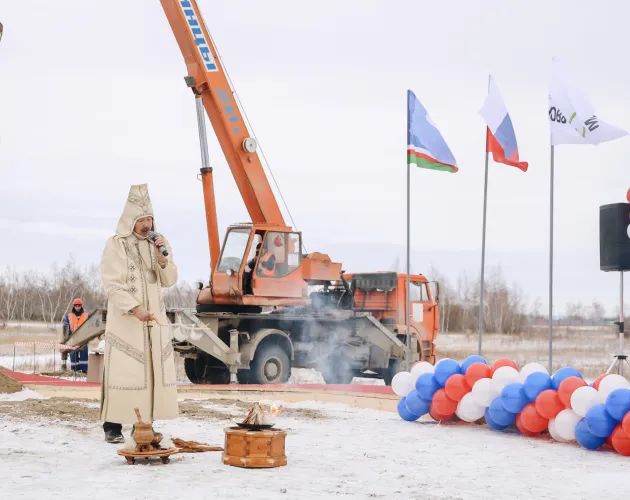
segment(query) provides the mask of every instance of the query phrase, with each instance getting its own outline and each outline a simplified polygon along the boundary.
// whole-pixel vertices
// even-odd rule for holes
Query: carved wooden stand
[[[285,454],[285,443],[286,431],[280,429],[252,430],[237,427],[225,428],[225,450],[222,455],[223,464],[246,468],[267,468],[278,467],[287,465],[287,458]]]

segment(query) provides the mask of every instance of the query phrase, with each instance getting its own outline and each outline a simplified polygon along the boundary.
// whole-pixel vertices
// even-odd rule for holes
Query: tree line
[[[71,308],[73,299],[79,297],[83,300],[85,311],[91,311],[98,308],[106,308],[106,299],[101,283],[99,265],[80,266],[71,258],[64,266],[53,265],[48,273],[32,270],[19,272],[11,267],[0,271],[0,326],[9,322],[40,321],[50,325],[58,323]],[[541,314],[542,304],[539,299],[530,302],[517,284],[507,284],[499,265],[488,271],[485,279],[484,310],[484,330],[488,332],[511,334],[524,332],[528,324],[545,321],[546,317]],[[431,269],[427,277],[440,283],[440,332],[474,332],[479,328],[479,298],[480,278],[472,279],[465,275],[461,276],[453,283],[435,269]],[[179,281],[176,285],[165,290],[165,302],[167,307],[195,307],[197,289],[184,281]],[[576,320],[605,320],[605,308],[595,300],[589,307],[579,302],[566,304],[566,318]]]
[[[83,300],[84,308],[87,312],[100,308],[106,308],[106,298],[101,282],[100,266],[94,264],[85,266],[79,265],[71,258],[64,266],[53,265],[48,273],[32,270],[19,272],[13,268],[7,268],[0,272],[0,327],[9,322],[40,321],[50,325],[60,322],[66,313],[71,310],[73,300],[78,297]],[[164,291],[165,303],[167,307],[195,307],[196,291],[187,282],[180,282]]]

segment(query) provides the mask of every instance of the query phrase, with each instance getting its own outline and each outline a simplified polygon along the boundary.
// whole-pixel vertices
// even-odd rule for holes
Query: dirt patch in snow
[[[0,401],[0,415],[5,415],[11,417],[16,417],[22,419],[41,419],[42,417],[69,422],[87,421],[95,421],[99,419],[99,409],[93,407],[93,401],[85,399],[73,399],[62,397],[43,400],[9,401]]]
[[[37,419],[46,418],[67,422],[100,421],[100,413],[98,404],[91,400],[85,399],[73,399],[65,397],[57,397],[43,400],[5,401],[0,401],[0,416],[24,419]],[[248,402],[219,399],[221,400],[183,401],[179,403],[180,417],[189,418],[195,420],[238,420],[246,415],[246,411],[252,404]],[[319,410],[296,408],[286,408],[280,415],[284,416],[311,420],[329,418]]]
[[[3,373],[0,368],[0,393],[7,394],[15,393],[21,391],[23,388],[22,384],[14,380]]]
[[[241,416],[245,418],[248,409],[252,406],[252,402],[224,399],[219,400],[193,401],[180,402],[180,416],[195,419],[207,420],[207,419],[230,420],[239,420]],[[318,410],[297,408],[285,408],[280,415],[283,417],[292,417],[312,420],[329,418],[324,413]],[[225,408],[212,408],[213,403]]]

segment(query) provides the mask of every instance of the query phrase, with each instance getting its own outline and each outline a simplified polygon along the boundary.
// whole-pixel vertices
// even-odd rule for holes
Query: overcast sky
[[[478,112],[485,98],[489,71],[495,78],[515,126],[521,159],[531,164],[528,172],[490,162],[487,240],[490,265],[503,261],[508,279],[520,282],[531,299],[547,300],[547,269],[549,190],[549,127],[547,121],[547,87],[552,55],[562,57],[572,80],[588,96],[601,119],[630,131],[630,70],[625,61],[630,39],[627,2],[587,0],[510,2],[496,0],[424,1],[240,1],[198,0],[198,4],[307,247],[344,260],[348,271],[389,269],[397,252],[404,256],[406,218],[406,89],[413,89],[452,149],[461,171],[455,174],[415,169],[412,173],[412,240],[415,270],[426,271],[430,261],[448,276],[478,272],[481,236],[485,126]],[[131,183],[148,182],[159,230],[169,236],[184,279],[206,278],[209,264],[201,185],[197,178],[200,160],[193,95],[184,83],[185,64],[158,0],[110,0],[101,3],[76,0],[3,0],[0,5],[4,34],[0,47],[0,264],[47,269],[53,261],[64,262],[71,252],[80,262],[98,262],[107,236],[113,233]],[[630,137],[598,146],[560,146],[556,148],[556,302],[561,310],[567,301],[603,299],[611,311],[616,303],[618,275],[599,272],[598,206],[625,200],[629,179]],[[248,215],[208,122],[211,163],[214,167],[221,234],[229,223],[248,220]],[[369,262],[370,269],[352,267]]]

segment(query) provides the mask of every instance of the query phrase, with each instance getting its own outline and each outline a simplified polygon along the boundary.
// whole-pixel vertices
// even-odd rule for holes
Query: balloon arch
[[[392,379],[392,390],[401,397],[398,406],[398,413],[405,421],[415,421],[427,414],[437,421],[446,421],[457,418],[466,422],[485,422],[492,430],[501,431],[515,426],[524,436],[535,436],[548,433],[554,440],[562,442],[576,441],[584,448],[594,450],[607,444],[620,454],[630,457],[630,382],[622,376],[614,374],[602,374],[590,386],[575,368],[563,367],[550,376],[545,367],[537,363],[526,364],[519,370],[515,362],[505,358],[499,359],[491,365],[482,357],[474,355],[466,358],[461,364],[450,358],[443,358],[434,366],[426,362],[419,362],[413,365],[410,372],[400,372]]]

